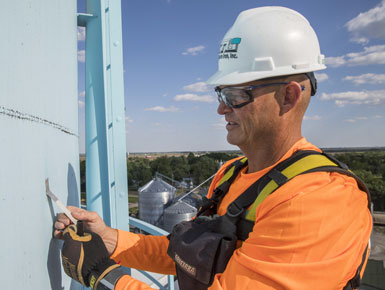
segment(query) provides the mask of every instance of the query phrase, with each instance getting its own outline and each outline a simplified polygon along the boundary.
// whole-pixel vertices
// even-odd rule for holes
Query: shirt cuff
[[[118,233],[117,244],[115,249],[113,253],[111,254],[110,258],[115,260],[115,259],[119,254],[128,249],[136,244],[139,240],[140,239],[138,235],[133,233],[117,229]]]

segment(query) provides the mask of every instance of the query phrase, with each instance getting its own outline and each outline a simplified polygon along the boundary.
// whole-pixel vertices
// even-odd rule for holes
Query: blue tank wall
[[[76,1],[50,0],[26,0],[8,1],[2,0],[0,12],[0,131],[0,230],[1,234],[0,253],[1,290],[26,289],[78,289],[78,285],[65,275],[61,268],[60,254],[61,242],[52,239],[52,226],[56,213],[60,211],[45,195],[45,179],[49,178],[51,190],[66,204],[79,205],[79,182],[78,115],[77,88],[77,32]]]

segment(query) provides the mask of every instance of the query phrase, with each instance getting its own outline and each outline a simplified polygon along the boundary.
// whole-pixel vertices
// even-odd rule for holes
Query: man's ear
[[[299,83],[292,81],[286,85],[285,88],[282,105],[281,104],[281,109],[280,114],[282,115],[288,112],[295,107],[301,96],[301,87]]]

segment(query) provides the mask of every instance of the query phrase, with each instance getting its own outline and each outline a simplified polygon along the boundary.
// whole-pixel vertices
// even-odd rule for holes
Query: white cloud
[[[364,74],[356,76],[347,76],[342,80],[353,82],[353,83],[358,85],[363,84],[385,84],[385,74],[381,74],[367,73],[368,74]]]
[[[78,41],[84,41],[86,37],[86,31],[85,27],[78,27],[77,32],[77,37]]]
[[[350,39],[353,42],[355,42],[359,44],[365,45],[369,43],[369,39],[365,37],[361,37],[355,36]]]
[[[215,101],[215,99],[213,96],[209,95],[202,95],[192,94],[188,93],[190,94],[184,94],[176,95],[173,100],[176,101],[189,101],[202,102],[211,103]]]
[[[80,50],[76,53],[78,53],[78,62],[84,63],[85,61],[85,50]]]
[[[318,82],[322,82],[327,80],[328,79],[328,75],[325,73],[315,73],[315,76]]]
[[[305,115],[307,116],[304,116],[304,120],[310,120],[317,121],[322,119],[319,115],[309,116]]]
[[[325,59],[325,63],[330,66],[334,67],[338,67],[346,64],[345,56],[340,56],[338,57],[326,57]]]
[[[353,123],[355,123],[361,121],[365,121],[369,119],[370,118],[362,116],[360,117],[356,117],[348,119],[345,119],[344,122]],[[382,118],[382,116],[378,115],[376,115],[371,118],[379,119],[377,118]]]
[[[85,102],[80,100],[78,100],[78,107],[80,108],[84,108],[85,106]]]
[[[183,87],[184,90],[198,93],[205,92],[207,92],[211,90],[211,87],[209,86],[204,82],[197,82]]]
[[[200,45],[198,46],[189,48],[181,54],[184,55],[192,55],[194,56],[203,51],[206,48],[202,45]]]
[[[219,120],[218,121],[218,122],[212,124],[211,126],[215,128],[216,129],[224,129],[227,123],[225,120],[225,117],[223,117]]]
[[[354,123],[358,121],[365,121],[369,119],[368,117],[361,116],[359,117],[352,118],[350,119],[346,119],[343,121],[347,122]]]
[[[375,90],[371,91],[352,91],[336,93],[324,93],[320,96],[321,100],[330,100],[334,101],[337,106],[343,106],[349,104],[378,104],[385,103],[385,90]]]
[[[155,107],[146,108],[145,111],[149,111],[162,112],[178,112],[179,110],[179,109],[173,106],[171,106],[168,108],[161,106],[153,106]]]
[[[349,66],[356,66],[376,64],[385,64],[385,45],[375,45],[368,47],[364,47],[364,51],[358,52],[349,53],[345,55],[336,57],[326,57],[326,64],[332,67],[339,67],[344,65]]]
[[[352,41],[359,43],[364,44],[368,43],[370,38],[385,39],[385,0],[383,0],[380,4],[373,8],[365,12],[361,13],[357,16],[346,23],[345,26],[347,27],[348,31],[352,33]]]

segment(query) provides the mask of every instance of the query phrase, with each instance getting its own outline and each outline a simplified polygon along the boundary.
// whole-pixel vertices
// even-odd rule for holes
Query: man
[[[226,214],[228,206],[250,186],[277,165],[301,150],[322,151],[302,137],[301,128],[302,120],[311,97],[316,92],[316,82],[313,72],[325,68],[316,35],[307,20],[295,11],[281,7],[262,7],[242,12],[225,36],[220,48],[218,72],[207,82],[216,85],[219,103],[218,114],[225,116],[228,142],[239,147],[248,159],[248,163],[239,173],[218,205],[216,212],[222,216]],[[249,220],[253,221],[252,230],[231,257],[224,272],[216,275],[210,289],[351,289],[356,286],[348,282],[356,276],[367,256],[367,248],[372,226],[367,194],[358,187],[356,179],[339,172],[318,171],[299,175],[282,185],[260,202],[254,202],[248,210]],[[74,217],[85,222],[89,230],[100,235],[107,249],[94,250],[104,244],[94,234],[88,239],[94,248],[79,239],[74,230],[67,232],[63,249],[66,271],[77,280],[82,277],[95,289],[113,289],[102,285],[104,280],[109,280],[115,289],[151,289],[149,286],[117,271],[115,262],[128,267],[167,274],[175,274],[175,264],[167,254],[169,242],[166,236],[145,236],[108,228],[97,214],[72,207],[71,211]],[[71,253],[70,245],[76,245],[75,240],[84,247],[84,265],[73,275],[70,268],[77,263],[77,258],[66,257]],[[219,170],[210,187],[208,196],[212,196],[226,171],[233,161],[229,161]],[[61,214],[56,226],[55,237],[64,237],[62,231],[69,226],[70,220]],[[91,262],[91,257],[100,255]]]

